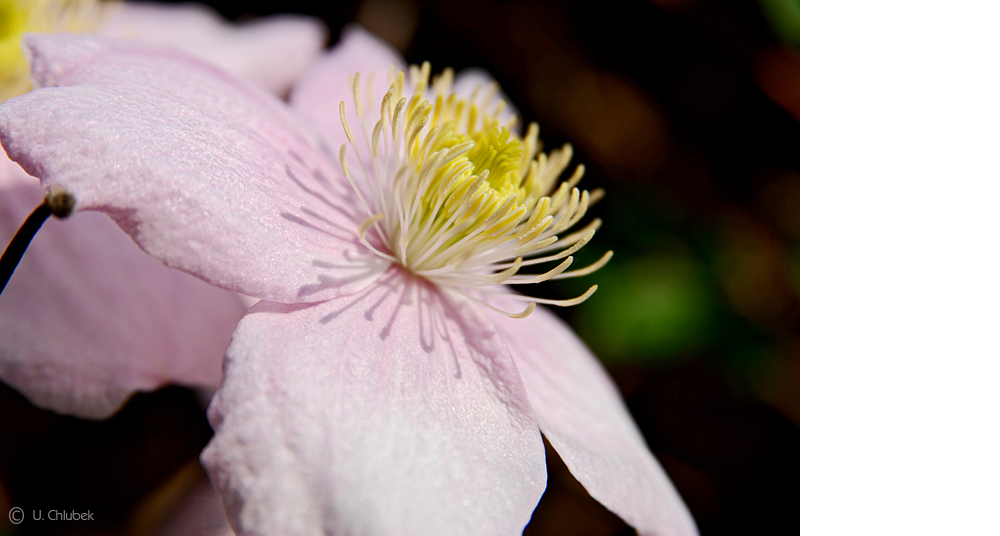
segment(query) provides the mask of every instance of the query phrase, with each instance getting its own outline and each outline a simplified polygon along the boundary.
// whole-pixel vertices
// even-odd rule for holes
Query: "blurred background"
[[[613,248],[613,262],[592,276],[549,284],[538,294],[561,299],[577,295],[595,282],[601,289],[583,305],[558,311],[604,362],[620,388],[649,445],[689,506],[703,534],[799,534],[799,0],[617,0],[612,3],[549,1],[370,0],[316,4],[307,0],[206,2],[234,21],[281,12],[305,13],[326,20],[334,42],[345,24],[356,21],[397,47],[410,62],[430,61],[434,70],[479,66],[492,73],[526,122],[538,121],[547,149],[572,143],[576,161],[587,166],[583,187],[605,189],[607,196],[591,210],[605,222],[592,244],[577,256],[582,266]],[[33,505],[100,512],[93,523],[12,525],[0,518],[0,534],[160,534],[180,510],[210,513],[212,497],[196,457],[212,435],[204,416],[204,395],[175,387],[136,396],[121,413],[104,422],[84,421],[38,410],[9,388],[0,385],[0,511]],[[623,535],[635,532],[589,497],[550,450],[549,485],[525,535]]]

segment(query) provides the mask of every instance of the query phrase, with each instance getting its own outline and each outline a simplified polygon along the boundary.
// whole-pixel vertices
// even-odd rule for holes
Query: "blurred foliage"
[[[595,352],[607,363],[654,361],[669,361],[684,353],[703,349],[707,346],[713,316],[717,313],[706,273],[693,258],[679,256],[653,256],[622,260],[599,271],[593,279],[601,289],[574,312],[577,328]]]
[[[762,10],[771,26],[784,43],[797,49],[799,45],[800,7],[800,0],[758,0]]]

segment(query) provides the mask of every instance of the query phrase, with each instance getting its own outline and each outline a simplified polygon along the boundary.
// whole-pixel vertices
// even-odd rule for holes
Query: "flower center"
[[[364,177],[353,177],[346,162],[346,145],[340,150],[342,168],[369,217],[359,226],[359,239],[374,253],[399,264],[419,276],[478,300],[467,291],[505,284],[526,284],[593,273],[610,259],[611,251],[590,267],[567,272],[574,258],[570,255],[589,242],[601,222],[595,221],[573,234],[558,236],[578,223],[593,200],[589,192],[575,188],[584,173],[579,165],[569,179],[556,185],[572,156],[569,145],[546,154],[539,151],[538,126],[532,123],[523,139],[513,129],[517,117],[504,113],[506,103],[497,96],[497,87],[478,88],[467,96],[452,91],[453,71],[447,70],[429,85],[429,64],[410,67],[408,79],[400,72],[393,73],[379,110],[366,110],[361,98],[360,73],[352,77],[355,111],[364,132],[360,147],[347,121],[346,104],[341,102],[341,119],[350,144],[359,162]],[[510,316],[527,316],[536,302],[570,306],[585,300],[597,286],[574,300],[545,300],[514,295],[532,302],[524,312]],[[521,267],[561,261],[546,273],[520,274]],[[367,240],[370,230],[380,238],[385,250],[375,247]]]
[[[488,172],[488,184],[503,197],[510,195],[518,195],[523,199],[524,191],[520,184],[519,171],[523,153],[523,143],[519,140],[511,137],[510,131],[503,127],[499,128],[494,127],[483,131],[476,132],[473,136],[474,146],[466,155],[468,159],[474,166],[473,173],[478,175]]]
[[[31,89],[28,64],[21,47],[21,36],[27,32],[88,32],[96,28],[110,3],[102,3],[97,0],[0,0],[0,101],[25,93]]]
[[[423,234],[428,237],[441,236],[442,231],[449,229],[448,238],[439,244],[425,240],[412,242],[412,235],[389,245],[393,248],[403,264],[416,271],[434,269],[446,264],[444,257],[427,256],[429,248],[436,245],[446,251],[502,212],[502,216],[519,214],[518,207],[522,207],[529,193],[521,184],[520,168],[523,158],[523,143],[505,127],[491,127],[468,135],[455,132],[453,123],[442,126],[444,134],[432,141],[428,150],[432,156],[455,151],[458,156],[447,165],[436,167],[418,208],[421,217],[413,229],[427,228],[430,232]],[[434,167],[434,162],[416,162],[417,175],[427,166]],[[487,236],[494,236],[498,230],[496,223],[492,228],[481,231]],[[473,199],[473,203],[462,203],[468,199]]]

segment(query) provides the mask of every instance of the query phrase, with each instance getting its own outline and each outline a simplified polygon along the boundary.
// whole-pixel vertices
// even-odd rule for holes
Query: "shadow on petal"
[[[541,437],[509,352],[478,305],[467,308],[438,288],[395,266],[355,293],[304,306],[270,302],[258,304],[242,320],[227,354],[225,379],[209,410],[216,435],[201,457],[226,505],[229,518],[239,532],[259,534],[520,534],[545,486],[544,453]]]
[[[312,266],[326,270],[329,274],[320,273],[316,275],[317,282],[299,287],[297,295],[301,298],[309,297],[330,289],[342,289],[341,295],[351,295],[370,286],[372,282],[387,270],[389,262],[369,254],[358,245],[343,249],[339,255],[332,255],[328,260],[316,259],[312,260]]]

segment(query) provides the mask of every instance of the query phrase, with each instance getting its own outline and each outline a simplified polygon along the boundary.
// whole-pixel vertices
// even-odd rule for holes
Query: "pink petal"
[[[34,59],[33,74],[38,85],[50,86],[0,104],[0,138],[9,155],[46,186],[62,186],[76,196],[78,208],[106,211],[145,251],[169,265],[191,273],[211,283],[255,297],[286,302],[323,300],[368,283],[387,267],[356,241],[357,224],[367,215],[358,213],[349,187],[336,178],[341,171],[320,151],[317,139],[278,100],[226,74],[173,51],[129,41],[114,41],[92,36],[33,35],[24,40]]]
[[[0,154],[0,188],[12,188],[21,186],[25,186],[38,188],[39,184],[38,179],[32,177],[24,172],[18,165],[7,158],[5,154]],[[39,189],[39,196],[34,206],[36,206],[41,202],[44,192]]]
[[[215,388],[220,381],[222,359],[232,333],[245,310],[235,295],[210,286],[186,274],[169,269],[143,253],[102,213],[79,213],[64,221],[50,219],[39,231],[0,298],[0,377],[40,407],[84,417],[103,418],[112,414],[137,390],[152,390],[169,383]],[[38,183],[5,158],[0,170],[0,243],[6,244],[29,213],[39,204],[44,194]]]
[[[407,69],[407,63],[391,46],[359,26],[353,25],[344,28],[339,43],[311,68],[296,85],[289,98],[291,105],[303,117],[309,118],[324,134],[330,146],[336,149],[348,142],[342,124],[339,108],[341,101],[345,103],[348,120],[355,135],[360,137],[362,130],[356,118],[350,79],[356,73],[361,73],[362,98],[367,99],[370,95],[372,102],[367,106],[377,112],[383,96],[388,89],[390,68],[394,65],[400,69]],[[372,128],[378,113],[367,127]]]
[[[326,30],[320,21],[308,17],[287,15],[269,17],[236,25],[229,23],[212,10],[199,4],[174,5],[130,2],[122,4],[98,32],[109,37],[136,39],[149,43],[171,46],[202,60],[227,70],[277,95],[285,94],[293,83],[312,63],[319,55],[327,39]]]
[[[238,534],[500,535],[521,533],[546,485],[543,446],[511,357],[478,305],[451,301],[436,289],[395,268],[364,292],[313,306],[260,303],[241,322],[227,356],[223,384],[208,411],[217,434],[201,457],[226,505],[230,520]]]
[[[697,529],[685,505],[646,445],[614,385],[594,356],[565,324],[549,311],[540,306],[529,318],[518,320],[494,315],[496,325],[511,351],[526,388],[540,428],[572,473],[594,498],[635,528],[640,535],[680,536],[698,534]]]

